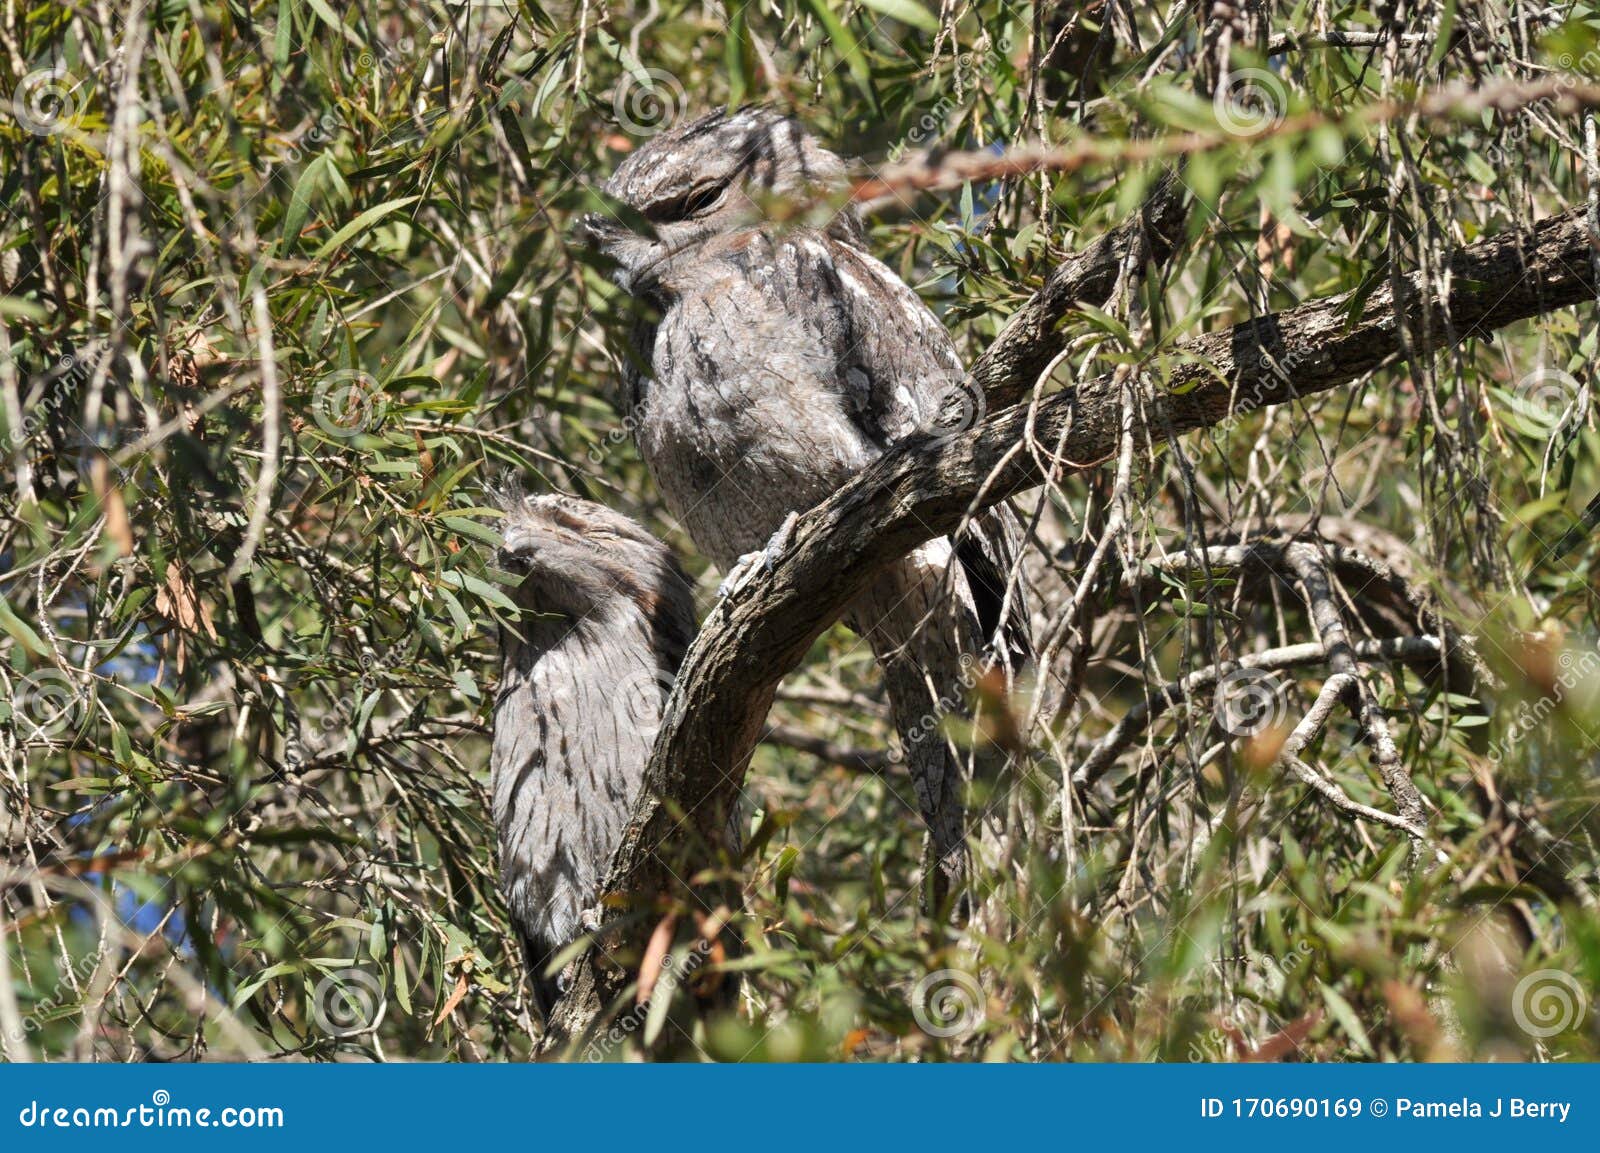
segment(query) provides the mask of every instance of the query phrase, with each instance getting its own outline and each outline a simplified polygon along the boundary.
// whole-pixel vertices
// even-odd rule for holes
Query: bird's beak
[[[500,569],[507,572],[521,575],[525,575],[530,569],[530,559],[528,553],[525,549],[516,549],[508,547],[502,547],[497,554],[497,562]]]
[[[603,246],[607,241],[615,238],[626,230],[614,220],[602,213],[587,213],[579,218],[573,229],[575,238],[581,242],[596,247]]]

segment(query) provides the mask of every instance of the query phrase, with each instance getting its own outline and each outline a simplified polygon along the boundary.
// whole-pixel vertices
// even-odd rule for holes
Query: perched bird
[[[650,229],[639,232],[597,213],[584,218],[583,231],[616,265],[616,283],[649,306],[635,330],[630,383],[637,444],[669,508],[703,552],[726,574],[763,552],[769,564],[794,516],[822,501],[899,440],[933,429],[942,404],[970,387],[948,331],[910,288],[868,252],[856,210],[825,207],[818,219],[807,219],[805,208],[844,190],[846,166],[791,118],[761,106],[714,113],[662,132],[623,161],[604,190],[636,211]],[[881,666],[934,850],[948,881],[964,871],[965,838],[960,755],[939,732],[939,718],[964,706],[983,660],[1014,670],[1030,654],[1023,588],[1008,586],[1017,529],[1007,510],[984,513],[958,541],[938,538],[878,576],[846,617],[868,640]]]
[[[560,991],[557,978],[545,975],[552,956],[583,933],[582,914],[593,907],[639,791],[672,682],[696,628],[691,586],[670,549],[629,518],[593,502],[557,495],[513,497],[504,524],[501,566],[525,575],[514,596],[523,615],[515,625],[501,628],[502,675],[495,703],[490,768],[502,890],[523,943],[537,1003],[546,1014]]]

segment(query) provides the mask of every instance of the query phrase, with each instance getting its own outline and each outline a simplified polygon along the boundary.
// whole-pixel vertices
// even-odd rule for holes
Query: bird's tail
[[[928,901],[936,907],[964,888],[967,872],[966,788],[969,777],[978,776],[997,786],[1008,760],[1004,751],[984,744],[974,723],[971,756],[964,754],[945,729],[947,716],[975,721],[971,704],[988,669],[1002,667],[1013,673],[1030,651],[1025,624],[1006,627],[1004,621],[1026,620],[1026,605],[1001,613],[1004,585],[972,588],[961,551],[941,540],[929,543],[879,575],[851,608],[848,623],[868,640],[884,673],[891,708],[922,815],[928,826],[937,869],[930,869]]]
[[[534,1003],[542,1019],[548,1024],[551,1012],[562,991],[559,974],[545,975],[550,962],[557,951],[546,942],[534,938],[525,933],[519,934],[524,955],[525,971],[529,977],[529,984]]]

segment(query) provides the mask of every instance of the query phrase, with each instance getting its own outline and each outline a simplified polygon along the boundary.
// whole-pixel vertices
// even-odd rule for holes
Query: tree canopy
[[[577,493],[634,515],[675,548],[696,580],[705,630],[680,678],[638,826],[693,841],[687,794],[743,776],[743,854],[695,862],[732,896],[713,910],[664,887],[654,904],[613,907],[626,961],[594,1027],[557,1054],[582,1059],[1595,1059],[1600,942],[1594,785],[1600,709],[1595,416],[1600,8],[1587,2],[946,4],[896,0],[636,2],[185,0],[5,4],[0,13],[0,1032],[9,1059],[525,1058],[541,1037],[496,881],[485,772],[499,628],[516,614],[495,555],[501,486]],[[849,162],[871,249],[936,309],[974,372],[964,403],[801,523],[792,555],[750,600],[714,614],[718,578],[668,513],[636,453],[624,371],[635,305],[572,230],[620,159],[679,118],[759,100],[793,113]],[[990,723],[955,738],[1007,747],[1018,771],[979,796],[978,908],[964,927],[932,922],[918,910],[923,834],[870,651],[836,619],[869,571],[1002,498],[1022,515],[1040,663],[1017,693],[976,678]]]

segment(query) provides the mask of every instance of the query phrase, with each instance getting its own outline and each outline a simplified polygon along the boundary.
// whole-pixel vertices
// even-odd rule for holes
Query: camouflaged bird
[[[649,228],[635,231],[597,213],[583,222],[592,241],[616,262],[615,281],[654,312],[636,328],[630,384],[638,446],[668,506],[700,549],[726,574],[765,548],[780,549],[791,517],[823,501],[898,441],[933,429],[942,405],[969,387],[954,344],[939,320],[907,285],[868,252],[861,222],[852,206],[808,222],[802,208],[843,191],[846,166],[792,119],[764,107],[708,115],[658,134],[621,164],[604,190],[636,211]],[[985,659],[1014,670],[1030,654],[1023,588],[1009,586],[1017,527],[1006,510],[978,516],[959,541],[937,538],[877,576],[845,618],[868,640],[885,673],[892,708],[942,873],[953,881],[963,875],[965,844],[961,757],[939,731],[939,717],[963,707]]]
[[[609,866],[638,795],[672,682],[696,628],[691,586],[670,549],[629,518],[593,502],[557,495],[512,497],[504,525],[500,565],[524,576],[514,595],[523,616],[501,632],[502,674],[494,706],[490,769],[502,891],[523,942],[537,1003],[547,1013],[560,991],[559,978],[546,972],[553,956],[583,933],[583,914],[596,906]]]

